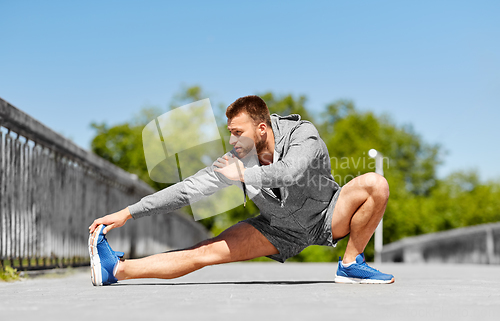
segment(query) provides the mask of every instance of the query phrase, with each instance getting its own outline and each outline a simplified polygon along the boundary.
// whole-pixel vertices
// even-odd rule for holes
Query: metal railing
[[[489,264],[500,264],[500,223],[490,223],[439,232],[410,237],[385,245],[382,252],[382,262],[428,263],[466,263]]]
[[[88,264],[88,227],[95,218],[121,209],[152,193],[153,189],[132,174],[126,172],[93,154],[84,150],[0,98],[0,264],[29,269]],[[192,245],[208,236],[207,231],[200,225],[182,213],[171,213],[166,215],[136,221],[108,234],[108,239],[114,248],[126,252],[127,257],[135,257]]]

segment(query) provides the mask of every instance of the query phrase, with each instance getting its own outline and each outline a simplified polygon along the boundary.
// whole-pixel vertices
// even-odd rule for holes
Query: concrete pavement
[[[208,267],[176,280],[164,280],[148,279],[124,281],[112,286],[92,287],[88,269],[75,269],[74,273],[64,276],[31,278],[20,282],[0,283],[0,319],[5,320],[85,320],[110,317],[122,320],[277,320],[343,320],[347,318],[377,320],[472,320],[497,320],[500,313],[500,266],[482,265],[416,265],[394,264],[372,265],[382,271],[395,274],[396,282],[390,285],[346,285],[333,283],[336,264],[330,263],[235,263]]]

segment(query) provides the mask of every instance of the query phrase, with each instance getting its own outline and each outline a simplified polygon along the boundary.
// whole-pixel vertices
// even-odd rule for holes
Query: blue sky
[[[89,125],[92,121],[116,124],[130,120],[142,107],[153,105],[166,109],[173,95],[185,85],[201,85],[213,103],[229,104],[240,96],[271,91],[280,94],[307,95],[309,109],[319,113],[326,104],[340,98],[352,99],[359,109],[388,114],[398,125],[409,124],[429,143],[440,143],[448,152],[438,173],[442,177],[456,170],[477,170],[483,180],[500,179],[499,152],[500,124],[500,1],[362,1],[274,2],[258,1],[239,3],[220,1],[0,1],[0,97],[87,149],[94,132]]]

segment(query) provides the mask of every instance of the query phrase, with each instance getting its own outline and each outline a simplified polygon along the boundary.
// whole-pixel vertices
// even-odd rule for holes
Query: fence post
[[[382,263],[383,237],[383,217],[379,223],[375,231],[375,238],[374,242],[375,252],[375,263]],[[375,169],[377,174],[384,175],[383,168],[383,156],[378,150],[372,149],[368,151],[370,157],[375,159]]]

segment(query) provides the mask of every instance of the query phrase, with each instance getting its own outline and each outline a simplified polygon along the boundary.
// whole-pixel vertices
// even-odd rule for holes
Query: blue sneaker
[[[356,261],[350,265],[345,268],[342,263],[342,259],[339,257],[338,269],[336,274],[335,281],[336,283],[365,284],[388,284],[394,282],[394,276],[392,275],[383,273],[367,265],[363,253],[356,256]]]
[[[113,276],[113,271],[120,258],[125,254],[122,252],[114,252],[109,245],[105,236],[102,232],[105,226],[101,224],[96,228],[92,234],[90,234],[88,243],[91,262],[91,278],[93,286],[108,285],[119,281]]]

